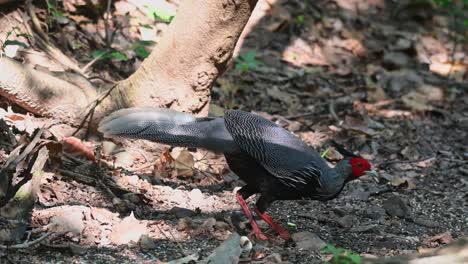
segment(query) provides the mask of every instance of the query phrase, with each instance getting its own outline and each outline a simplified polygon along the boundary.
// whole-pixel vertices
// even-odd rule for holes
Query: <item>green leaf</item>
[[[289,222],[288,221],[287,225],[293,227],[297,227],[297,225],[295,223]]]
[[[106,52],[102,50],[96,50],[92,52],[92,57],[95,59],[99,57],[101,57],[102,60],[102,57],[101,56]]]
[[[149,29],[153,29],[153,27],[151,25],[147,24],[140,24],[141,27]]]
[[[362,259],[360,255],[356,254],[350,254],[349,256],[349,260],[350,259],[352,263],[359,264],[362,262]]]
[[[159,21],[167,23],[170,23],[174,17],[175,15],[176,14],[172,14],[165,10],[160,9],[156,9],[147,5],[143,6],[148,9],[150,12],[149,18],[153,18],[155,21]]]
[[[3,47],[10,46],[8,45],[12,46],[13,45],[20,46],[26,49],[29,49],[29,46],[22,42],[15,40],[6,40],[4,43]]]
[[[134,49],[134,50],[137,56],[144,59],[148,57],[150,53],[142,46],[139,46]]]
[[[136,42],[135,45],[142,46],[152,46],[156,44],[156,43],[157,42],[153,41],[140,40]]]
[[[323,248],[320,250],[324,253],[334,254],[335,253],[338,251],[337,249],[333,244],[327,243],[327,245]]]
[[[252,51],[250,52],[246,55],[244,59],[245,59],[246,62],[251,62],[255,61],[256,53],[255,51]]]
[[[28,38],[30,36],[28,34],[24,33],[20,33],[15,36],[20,37]]]
[[[321,155],[322,159],[323,158],[328,154],[329,150],[328,147]]]
[[[118,59],[125,61],[129,60],[128,59],[126,55],[117,51],[113,51],[115,52],[111,52],[110,54],[113,58]]]
[[[296,17],[296,23],[299,25],[303,25],[305,20],[303,15],[300,15]]]

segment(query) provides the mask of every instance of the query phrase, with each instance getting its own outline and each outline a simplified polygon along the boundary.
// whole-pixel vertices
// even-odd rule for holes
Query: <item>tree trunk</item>
[[[181,111],[186,111],[205,116],[208,110],[211,88],[217,77],[224,72],[227,62],[231,58],[235,45],[255,6],[257,0],[187,0],[182,2],[176,15],[161,41],[137,71],[127,79],[118,84],[97,109],[95,116],[97,120],[110,111],[126,107],[139,106],[168,107]],[[0,58],[0,96],[3,96],[35,114],[52,117],[77,124],[92,104],[90,102],[98,98],[96,89],[89,84],[72,75],[64,76],[44,76],[47,74],[4,58]],[[13,23],[18,21],[10,19]],[[70,86],[63,83],[69,82]]]
[[[156,48],[135,73],[127,79],[120,83],[110,97],[112,103],[111,110],[133,106],[153,106],[168,107],[182,111],[187,111],[203,115],[207,114],[211,88],[217,77],[224,72],[226,64],[231,57],[237,41],[257,1],[249,0],[207,0],[203,1],[193,0],[188,0],[183,2],[163,38]]]

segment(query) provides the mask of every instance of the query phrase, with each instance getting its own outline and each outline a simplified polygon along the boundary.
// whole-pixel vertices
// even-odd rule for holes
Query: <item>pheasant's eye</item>
[[[363,164],[362,163],[358,163],[357,166],[359,167],[363,167]]]

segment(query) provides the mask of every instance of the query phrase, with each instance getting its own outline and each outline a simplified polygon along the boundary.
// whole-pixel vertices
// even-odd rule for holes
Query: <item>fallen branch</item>
[[[42,236],[35,240],[19,244],[11,245],[10,246],[6,245],[0,245],[0,249],[24,249],[29,248],[35,245],[40,243],[51,235],[53,234],[53,232],[49,232],[42,235]]]

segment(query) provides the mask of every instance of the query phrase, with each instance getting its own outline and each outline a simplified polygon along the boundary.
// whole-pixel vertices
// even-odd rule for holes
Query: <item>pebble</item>
[[[402,218],[410,216],[410,210],[405,201],[398,196],[394,195],[383,202],[383,207],[388,215]]]
[[[384,64],[389,67],[396,68],[400,68],[404,67],[408,65],[410,61],[409,57],[405,54],[401,52],[389,52],[384,55],[383,64]]]
[[[103,141],[102,146],[102,150],[104,155],[106,156],[110,156],[113,151],[117,148],[117,145],[114,143],[110,141]]]
[[[115,163],[116,167],[130,167],[134,162],[134,156],[130,153],[126,151],[124,151],[117,153],[115,156]]]
[[[176,207],[171,208],[169,212],[169,213],[174,215],[178,218],[192,217],[197,214],[196,213],[195,211],[185,208],[183,208],[175,206]]]
[[[321,249],[326,246],[326,243],[315,234],[310,232],[299,232],[291,235],[292,239],[296,243],[296,247],[303,250],[308,250],[317,251]]]
[[[274,253],[264,258],[262,261],[266,263],[282,263],[282,259],[280,254],[278,253]]]
[[[347,216],[340,217],[337,221],[338,225],[343,228],[347,228],[346,229],[351,227],[356,223],[357,219],[355,216],[351,215],[345,215]]]
[[[147,235],[142,235],[139,242],[140,247],[142,251],[147,251],[153,249],[155,249],[157,246],[155,242]]]
[[[379,219],[385,215],[385,209],[384,209],[379,206],[375,205],[371,205],[366,209],[365,214],[365,216],[371,219]]]

